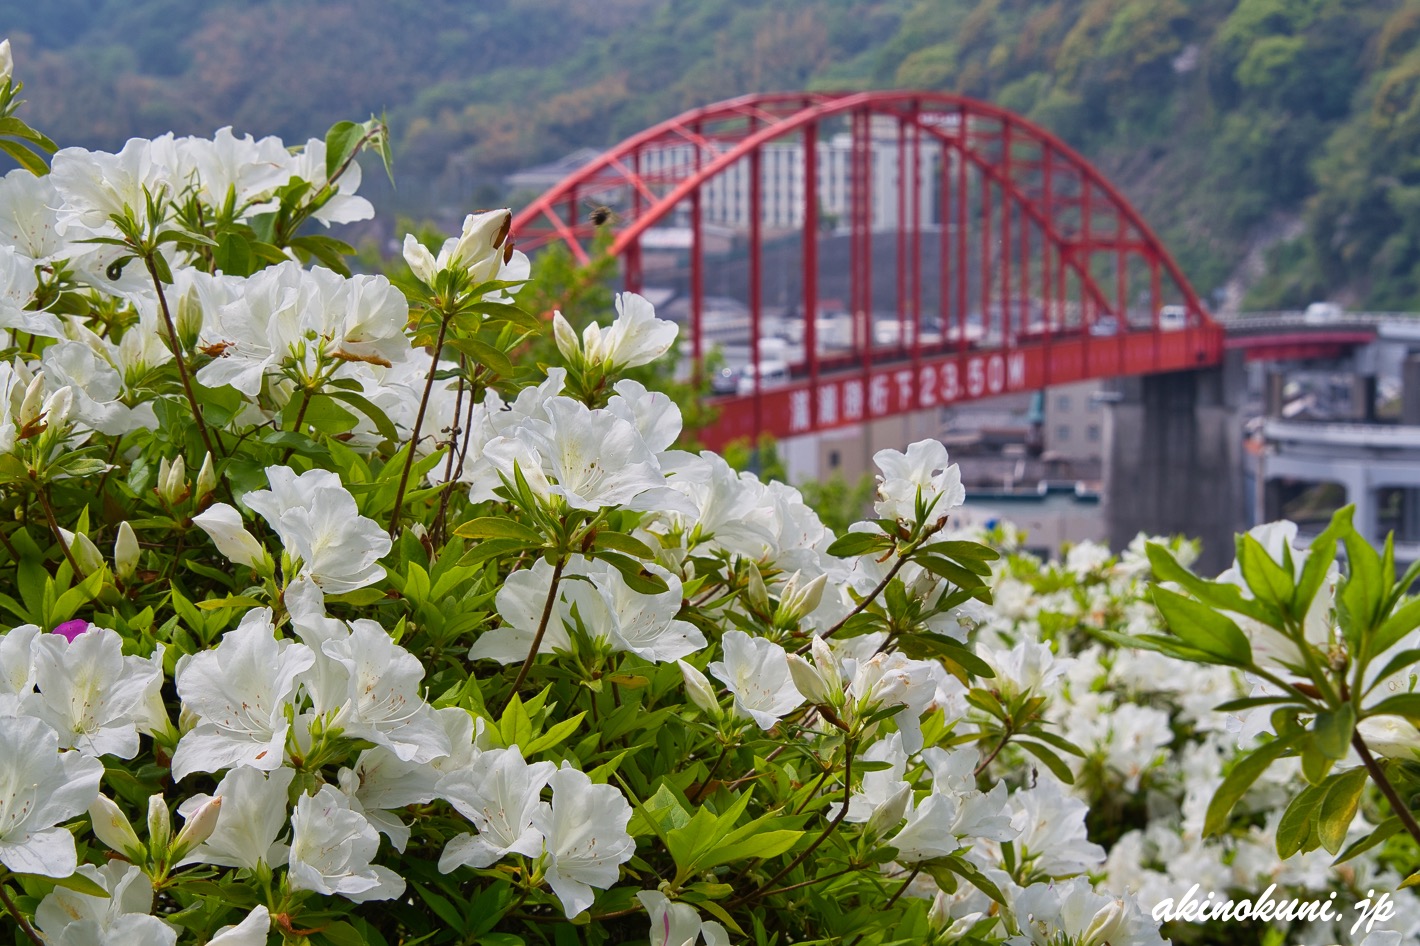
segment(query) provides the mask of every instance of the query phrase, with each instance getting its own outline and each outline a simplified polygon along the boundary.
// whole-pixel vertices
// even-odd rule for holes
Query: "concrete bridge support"
[[[1243,434],[1240,410],[1245,382],[1242,352],[1229,352],[1223,364],[1210,368],[1120,379],[1116,382],[1118,397],[1111,405],[1105,454],[1105,514],[1111,548],[1122,549],[1141,531],[1153,534],[1181,533],[1202,540],[1202,557],[1196,567],[1204,574],[1217,574],[1234,559],[1234,533],[1245,528],[1243,486],[1240,475]]]

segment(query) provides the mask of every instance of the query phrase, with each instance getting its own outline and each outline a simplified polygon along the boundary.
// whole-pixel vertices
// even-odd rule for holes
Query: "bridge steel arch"
[[[692,110],[630,137],[562,180],[515,216],[512,232],[524,251],[560,241],[583,263],[610,239],[608,252],[620,258],[625,288],[638,292],[647,282],[646,252],[658,232],[683,235],[670,270],[687,299],[685,349],[698,372],[715,333],[706,320],[708,255],[743,256],[745,320],[735,341],[751,366],[765,363],[765,267],[791,252],[800,278],[787,321],[801,324],[800,354],[790,358],[789,378],[767,383],[761,370],[753,372],[743,393],[717,399],[721,418],[701,436],[713,448],[739,438],[793,436],[983,397],[1095,378],[1193,369],[1218,363],[1223,355],[1223,333],[1156,234],[1116,188],[1082,156],[1044,128],[995,105],[944,92],[883,91],[850,93],[779,93],[747,96]],[[846,273],[824,273],[823,243],[847,240]],[[843,309],[849,338],[825,339],[829,308]],[[846,276],[846,300],[824,298],[819,284]],[[765,156],[796,173],[767,181],[774,193],[765,195]],[[889,255],[895,277],[887,294],[880,276]],[[726,223],[714,248],[706,234]]]

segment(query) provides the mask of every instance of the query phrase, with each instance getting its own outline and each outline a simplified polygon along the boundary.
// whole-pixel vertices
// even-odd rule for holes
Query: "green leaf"
[[[1226,827],[1229,816],[1237,803],[1251,786],[1273,762],[1284,755],[1297,740],[1296,736],[1275,739],[1239,760],[1231,769],[1215,793],[1207,809],[1203,834],[1208,837],[1222,833]]]
[[[1322,845],[1333,856],[1341,850],[1348,830],[1357,812],[1362,794],[1369,778],[1365,768],[1359,766],[1334,776],[1321,807],[1318,835]]]
[[[512,377],[515,373],[514,365],[503,351],[479,339],[465,336],[445,339],[448,345],[468,356],[476,363],[490,369],[501,377]]]
[[[1368,657],[1378,656],[1396,644],[1420,624],[1420,598],[1416,598],[1403,605],[1390,614],[1369,638],[1365,650]]]
[[[1054,751],[1039,743],[1025,739],[1019,738],[1015,742],[1036,757],[1062,782],[1073,785],[1073,774],[1068,766]]]
[[[794,846],[807,832],[794,830],[783,830],[761,831],[757,830],[749,838],[731,843],[719,845],[697,861],[697,869],[704,870],[750,858],[772,858],[784,853]]]
[[[1355,711],[1351,704],[1345,703],[1333,711],[1323,711],[1318,713],[1313,723],[1314,743],[1318,751],[1328,758],[1334,760],[1339,760],[1345,756],[1349,748],[1356,720]]]
[[[627,554],[639,559],[652,560],[655,556],[654,551],[642,542],[627,534],[608,531],[596,533],[594,544],[594,548],[611,550]]]
[[[454,529],[454,534],[464,538],[484,539],[495,538],[515,539],[525,543],[544,545],[547,540],[533,529],[513,519],[500,517],[482,517],[465,522]]]
[[[1170,630],[1188,645],[1215,658],[1215,662],[1236,666],[1249,666],[1253,663],[1249,641],[1235,622],[1205,605],[1156,585],[1153,589],[1153,597]]]
[[[44,176],[49,173],[49,168],[44,159],[33,151],[16,141],[5,139],[0,139],[0,150],[10,155],[19,165],[37,176]]]
[[[325,138],[326,150],[326,176],[329,181],[341,166],[353,153],[364,132],[361,125],[348,121],[341,121],[333,125],[328,131]],[[319,184],[324,182],[310,182],[314,184]]]
[[[663,578],[644,567],[641,563],[618,552],[604,551],[596,557],[610,564],[620,572],[628,587],[637,592],[650,595],[663,594],[668,590],[668,585]]]
[[[1420,719],[1420,693],[1402,693],[1387,698],[1365,710],[1366,716],[1393,715],[1411,719]]]
[[[1309,845],[1309,841],[1317,831],[1317,818],[1328,791],[1327,782],[1307,787],[1294,798],[1285,811],[1278,825],[1276,836],[1276,845],[1279,857],[1285,859],[1299,852],[1313,849],[1315,845]]]
[[[400,434],[385,412],[358,392],[327,389],[322,392],[325,396],[347,403],[358,410],[374,423],[381,436],[387,441],[396,442],[400,441]]]
[[[1215,608],[1245,615],[1269,625],[1275,625],[1281,622],[1281,615],[1265,603],[1244,597],[1241,590],[1235,585],[1202,579],[1179,564],[1168,549],[1157,543],[1148,543],[1146,550],[1156,580],[1177,583],[1200,601]]]
[[[1374,831],[1351,845],[1335,860],[1334,864],[1344,863],[1380,844],[1404,830],[1404,825],[1398,816],[1392,816],[1381,822]]]
[[[828,549],[828,554],[837,557],[852,557],[872,552],[881,552],[891,547],[893,543],[889,537],[881,534],[857,532],[845,534],[833,542]]]
[[[1244,534],[1238,537],[1238,550],[1239,566],[1243,577],[1257,598],[1280,608],[1289,608],[1293,597],[1294,587],[1292,575],[1283,566],[1276,562],[1253,536]]]

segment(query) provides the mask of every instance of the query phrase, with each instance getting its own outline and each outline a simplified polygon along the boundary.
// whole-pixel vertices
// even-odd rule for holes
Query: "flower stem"
[[[1353,732],[1352,743],[1371,778],[1384,794],[1392,809],[1406,829],[1416,841],[1420,843],[1420,825],[1393,785],[1385,775],[1383,770],[1371,753],[1365,741],[1359,732]]]
[[[450,317],[447,313],[441,317],[438,335],[431,354],[431,363],[408,446],[408,450],[397,491],[389,530],[392,538],[397,536],[403,503],[422,427],[438,368],[439,356],[443,348]]]
[[[152,256],[154,249],[141,254],[157,294],[160,310],[172,349],[179,376],[201,438],[206,449],[215,459],[222,456],[214,447],[208,430],[203,419],[201,408],[195,396],[185,359],[166,296]]]
[[[8,912],[14,917],[20,928],[30,940],[38,946],[44,946],[44,941],[14,903],[3,881],[0,881],[0,901]]]
[[[848,813],[852,789],[852,767],[853,747],[851,742],[846,745],[845,763],[844,798],[839,812],[809,846],[769,880],[750,893],[731,902],[730,906],[736,906],[746,901],[762,896],[807,859],[842,822]]]
[[[885,911],[891,908],[901,897],[906,890],[916,878],[922,869],[919,862],[908,876],[904,882],[884,906],[881,910]]]
[[[988,768],[1006,746],[1013,734],[1009,725],[1003,732],[999,741],[989,754],[974,770],[973,776],[978,776]]]
[[[47,486],[40,486],[36,491],[49,526],[74,574],[74,579],[76,583],[86,577],[85,572],[81,569],[74,557],[68,543],[64,538],[57,521],[54,510],[49,498]]]
[[[697,791],[694,799],[689,799],[692,804],[699,804],[708,792],[714,778],[726,758],[731,747],[730,743],[726,742],[714,763],[710,768],[705,779]]]
[[[554,569],[538,628],[528,654],[510,690],[508,698],[504,705],[504,711],[524,681],[539,650],[549,622],[555,601],[561,576],[567,559],[565,555],[559,557]]]

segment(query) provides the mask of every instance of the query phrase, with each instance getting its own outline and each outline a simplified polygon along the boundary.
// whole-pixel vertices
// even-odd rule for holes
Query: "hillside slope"
[[[876,87],[949,89],[1000,102],[1039,120],[1098,161],[1155,224],[1203,292],[1219,290],[1252,252],[1250,306],[1299,305],[1322,296],[1389,309],[1420,304],[1420,0],[597,0],[495,0],[474,5],[453,0],[211,0],[197,8],[187,0],[51,0],[0,7],[0,34],[12,36],[35,122],[63,141],[113,148],[130,134],[209,133],[220,125],[295,139],[320,132],[334,120],[387,110],[396,134],[400,209],[415,213],[497,199],[501,174],[584,145],[602,146],[687,107],[761,89]]]

